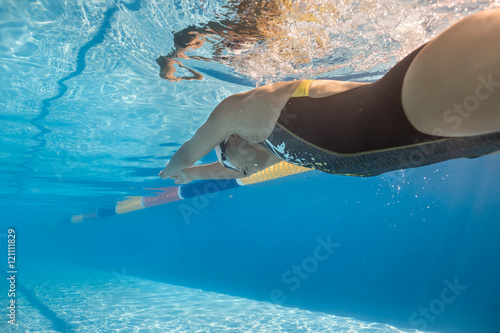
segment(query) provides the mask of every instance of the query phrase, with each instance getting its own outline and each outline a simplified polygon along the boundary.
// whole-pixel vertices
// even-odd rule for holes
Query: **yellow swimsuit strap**
[[[309,89],[310,83],[314,80],[303,80],[292,96],[293,97],[308,97],[309,95]]]

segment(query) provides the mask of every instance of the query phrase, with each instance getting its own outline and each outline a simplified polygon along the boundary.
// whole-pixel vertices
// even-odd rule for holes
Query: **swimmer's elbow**
[[[243,94],[235,94],[227,97],[219,103],[216,109],[214,110],[216,114],[220,114],[227,117],[227,116],[231,114],[236,110],[240,110],[243,102],[242,95]]]

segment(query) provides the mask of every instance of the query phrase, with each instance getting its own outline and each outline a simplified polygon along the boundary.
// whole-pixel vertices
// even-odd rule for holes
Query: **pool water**
[[[323,78],[369,82],[376,80],[404,56],[460,18],[479,10],[500,5],[499,1],[347,1],[334,3],[318,0],[284,2],[273,36],[248,43],[242,51],[225,46],[223,37],[211,36],[200,48],[188,52],[181,64],[203,76],[202,80],[170,82],[161,78],[157,58],[172,52],[175,32],[197,25],[236,18],[232,1],[106,1],[5,0],[0,2],[1,62],[0,241],[5,278],[0,285],[0,332],[500,332],[499,242],[500,228],[500,180],[496,177],[500,156],[455,160],[421,168],[401,170],[370,178],[334,176],[313,171],[190,198],[122,214],[107,214],[129,197],[153,197],[177,185],[156,176],[176,150],[191,137],[218,103],[229,95],[280,80]],[[199,163],[216,162],[213,151]],[[178,75],[191,75],[189,71],[178,67]],[[199,55],[213,61],[196,60]]]

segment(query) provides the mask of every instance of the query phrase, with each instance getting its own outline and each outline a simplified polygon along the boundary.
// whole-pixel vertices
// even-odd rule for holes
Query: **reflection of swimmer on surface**
[[[224,60],[228,58],[222,54],[226,52],[230,55],[238,54],[252,48],[255,43],[272,41],[279,44],[284,38],[280,25],[285,19],[285,14],[294,13],[301,10],[296,3],[290,0],[272,0],[268,1],[254,0],[247,0],[239,1],[231,0],[228,5],[230,12],[235,14],[235,18],[209,22],[200,27],[192,26],[174,33],[174,50],[168,55],[159,57],[156,61],[160,67],[160,77],[169,81],[192,80],[203,80],[203,75],[183,65],[180,59],[191,59],[208,61],[217,60]],[[214,57],[210,58],[198,56],[189,56],[185,53],[201,48],[206,41],[212,42],[215,48]],[[176,71],[175,64],[189,71],[194,76],[175,76]],[[314,17],[309,14],[302,14],[298,16],[298,21],[314,21]],[[331,6],[323,6],[323,11],[329,11],[335,14],[335,8]],[[320,45],[320,37],[317,41]],[[298,49],[295,53],[301,53]],[[301,56],[294,54],[296,58]]]
[[[248,92],[230,96],[220,103],[192,138],[182,145],[159,176],[164,179],[171,178],[180,184],[199,179],[221,179],[245,177],[283,160],[298,165],[333,174],[364,176],[372,176],[391,171],[422,166],[457,158],[482,156],[500,151],[500,33],[500,8],[477,13],[461,20],[402,60],[381,79],[373,83],[344,82],[329,80],[308,80],[276,83],[259,87]],[[218,153],[219,163],[189,167],[215,148]]]
[[[203,79],[203,75],[183,65],[179,59],[189,59],[211,61],[215,59],[198,56],[187,56],[186,52],[198,49],[198,48],[202,47],[208,35],[214,34],[214,30],[206,27],[198,28],[192,26],[174,34],[174,45],[175,49],[167,56],[160,56],[156,61],[160,67],[160,77],[169,81],[192,80],[199,80]],[[239,51],[245,46],[250,44],[249,42],[244,40],[245,36],[233,36],[235,35],[225,37],[226,40],[221,44],[224,48],[232,52]],[[175,76],[175,64],[189,71],[194,76]],[[216,52],[216,55],[222,53],[223,49],[219,46]],[[212,24],[210,22],[208,26],[218,24],[216,23]]]

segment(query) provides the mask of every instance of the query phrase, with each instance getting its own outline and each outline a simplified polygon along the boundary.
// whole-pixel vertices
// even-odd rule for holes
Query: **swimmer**
[[[159,175],[163,179],[171,178],[181,185],[197,179],[222,179],[246,177],[283,160],[293,164],[333,174],[361,176],[373,176],[395,170],[422,166],[458,158],[482,156],[500,151],[500,8],[476,13],[457,22],[435,38],[408,55],[379,80],[372,83],[345,82],[329,80],[307,80],[275,83],[257,88],[247,92],[230,96],[221,102],[191,139],[182,145]],[[190,167],[215,147],[219,162]]]

